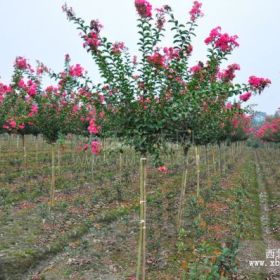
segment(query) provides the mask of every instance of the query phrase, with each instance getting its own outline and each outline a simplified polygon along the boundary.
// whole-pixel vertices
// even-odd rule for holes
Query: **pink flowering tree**
[[[280,141],[280,117],[276,115],[275,117],[268,118],[265,122],[265,123],[260,126],[255,133],[256,137],[261,140],[266,142],[270,142],[279,143]]]
[[[86,79],[84,75],[84,69],[79,64],[75,65],[70,65],[70,59],[68,55],[65,56],[65,66],[63,71],[57,74],[48,69],[45,73],[54,80],[54,85],[51,85],[44,88],[36,98],[37,106],[38,107],[36,115],[34,119],[34,124],[44,136],[49,143],[55,143],[58,139],[60,135],[75,134],[83,134],[86,130],[85,118],[86,114],[86,109],[80,101],[79,88],[80,90],[80,83]]]
[[[88,24],[81,18],[75,15],[74,11],[66,5],[62,7],[68,19],[76,25],[83,42],[83,46],[93,59],[98,67],[103,85],[100,92],[104,99],[102,112],[105,116],[102,131],[103,135],[115,135],[122,141],[131,145],[143,156],[151,154],[162,172],[166,172],[166,168],[162,163],[159,156],[160,152],[167,140],[172,140],[178,136],[184,147],[186,156],[191,140],[196,144],[204,144],[221,140],[215,135],[217,131],[224,135],[224,120],[235,115],[235,110],[243,111],[239,108],[233,108],[229,110],[225,108],[229,98],[236,96],[244,103],[254,94],[258,94],[271,82],[267,79],[251,76],[247,83],[240,84],[234,82],[235,72],[240,69],[239,65],[231,64],[225,70],[220,69],[222,64],[239,45],[237,36],[223,32],[220,26],[213,29],[205,40],[208,50],[207,60],[196,65],[189,65],[189,58],[193,51],[192,40],[198,20],[203,14],[201,8],[202,4],[195,0],[189,13],[190,17],[185,24],[179,23],[170,7],[166,5],[161,8],[154,10],[148,0],[135,0],[135,6],[138,17],[137,23],[139,39],[137,43],[138,47],[138,56],[131,55],[123,42],[112,42],[102,34],[103,25],[97,20],[93,20]],[[172,33],[173,39],[167,47],[161,47],[162,41],[168,29]],[[142,184],[145,178],[144,174],[140,180]],[[140,201],[145,201],[142,196]]]
[[[225,140],[231,143],[233,142],[240,141],[244,141],[248,139],[252,132],[252,123],[251,125],[252,116],[243,112],[244,111],[238,111],[240,112],[235,112],[232,116],[224,121],[224,136]]]
[[[23,136],[26,134],[35,132],[32,129],[32,116],[36,106],[35,97],[39,88],[39,81],[33,78],[31,74],[33,70],[25,58],[21,57],[17,57],[14,64],[14,72],[11,83],[12,84],[8,85],[0,84],[0,105],[1,109],[0,114],[0,123],[1,127],[5,132],[10,133],[15,133],[19,134]]]

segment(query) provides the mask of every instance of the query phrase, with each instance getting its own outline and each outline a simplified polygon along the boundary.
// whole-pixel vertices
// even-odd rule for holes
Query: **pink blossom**
[[[194,1],[193,6],[189,13],[191,16],[191,21],[195,21],[198,18],[204,15],[201,10],[202,3],[198,2],[199,1]]]
[[[94,50],[95,50],[101,45],[101,41],[98,34],[94,32],[92,32],[87,36],[82,37],[84,38],[85,42],[83,46],[85,47],[88,46]]]
[[[158,171],[163,173],[167,173],[168,172],[168,168],[165,166],[160,166],[159,168],[158,166]]]
[[[222,71],[217,73],[217,77],[223,81],[226,82],[232,81],[235,77],[235,72],[236,70],[240,70],[240,66],[237,64],[233,64],[226,67],[228,68]]]
[[[100,131],[100,127],[96,125],[95,121],[94,119],[90,119],[89,126],[88,125],[88,130],[90,134],[98,134]]]
[[[4,125],[3,126],[4,129],[10,130],[15,129],[17,125],[16,121],[12,119],[8,119]]]
[[[53,86],[49,86],[47,87],[46,87],[45,91],[48,93],[52,93],[57,91],[58,89],[58,88]]]
[[[270,84],[271,84],[271,80],[270,80],[266,78],[261,78],[254,76],[250,76],[248,81],[251,86],[256,89],[262,90],[263,89]]]
[[[80,106],[76,104],[74,104],[72,108],[72,112],[75,113],[76,113],[80,110]]]
[[[200,72],[202,70],[202,66],[199,64],[196,65],[190,68],[190,72],[195,73],[193,74]]]
[[[34,103],[31,107],[30,114],[29,112],[28,116],[31,117],[37,114],[38,112],[38,106],[35,104]]]
[[[15,63],[15,67],[19,68],[17,69],[25,70],[29,68],[29,66],[26,59],[23,57],[20,56],[16,58]]]
[[[156,67],[160,68],[165,67],[165,60],[164,56],[157,52],[156,51],[153,55],[147,56],[147,61],[151,64],[152,64]]]
[[[23,123],[21,124],[19,124],[18,128],[22,130],[23,129],[25,128],[25,124]]]
[[[146,0],[135,0],[135,6],[137,11],[140,16],[141,17],[145,18],[149,18],[152,17],[152,5]]]
[[[69,72],[70,76],[75,77],[79,77],[83,75],[84,68],[83,67],[82,68],[80,64],[76,64],[76,65],[70,67],[70,68]]]
[[[171,47],[167,48],[169,47],[165,47],[163,50],[163,51],[165,54],[167,58],[168,59],[170,60],[179,58],[179,50],[177,49],[175,49]]]
[[[4,94],[3,95],[8,93],[12,91],[12,88],[9,86],[5,85],[2,83],[0,83],[0,94]]]
[[[216,38],[220,36],[221,28],[222,27],[218,26],[217,27],[212,29],[210,32],[209,36],[205,39],[205,43],[208,44],[214,41],[215,39]]]
[[[26,86],[24,81],[22,78],[20,81],[19,79],[18,86],[20,88],[25,89]]]
[[[247,92],[239,96],[239,98],[240,100],[245,102],[249,100],[252,95],[252,93],[251,92]]]
[[[121,54],[121,53],[125,48],[125,46],[123,42],[115,42],[112,46],[112,53],[116,55]]]
[[[156,26],[159,31],[162,30],[166,21],[165,17],[165,13],[166,11],[164,7],[162,8],[160,8],[156,9],[157,14],[156,15]]]
[[[102,146],[100,142],[95,140],[91,142],[91,150],[92,154],[98,155],[101,151]]]
[[[229,101],[226,105],[226,109],[230,110],[231,108],[232,110],[232,105]]]
[[[4,99],[4,97],[6,94],[11,92],[12,90],[13,89],[9,86],[3,85],[5,84],[0,83],[0,103],[2,103]]]
[[[234,47],[238,47],[239,45],[237,41],[238,37],[237,35],[231,36],[226,33],[222,34],[221,32],[221,28],[222,27],[218,26],[211,31],[209,35],[205,40],[205,42],[207,45],[211,43],[213,43],[215,48],[216,48],[223,52],[228,52],[232,51]]]
[[[236,118],[235,117],[232,121],[232,124],[233,128],[236,128],[234,129],[238,128],[239,122],[240,121]]]
[[[31,80],[30,79],[27,83],[27,92],[30,97],[32,97],[36,95],[37,91],[37,84],[35,83]]]

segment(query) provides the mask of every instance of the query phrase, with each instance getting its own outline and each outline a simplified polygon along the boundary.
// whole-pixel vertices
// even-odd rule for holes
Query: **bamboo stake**
[[[17,135],[17,139],[16,143],[17,147],[17,151],[19,148],[19,135]]]
[[[52,171],[51,178],[51,207],[55,206],[54,205],[55,193],[55,143],[52,143],[51,146],[51,156],[52,162],[51,173]]]
[[[197,146],[195,146],[195,151],[196,165],[197,181],[197,197],[199,197],[200,193],[200,159],[199,150]]]
[[[221,145],[219,142],[218,146],[219,152],[219,158],[218,163],[220,174],[222,174],[222,167],[221,152]]]
[[[123,163],[122,154],[122,152],[120,152],[119,155],[119,171],[121,177]]]
[[[35,154],[36,158],[36,163],[38,163],[38,136],[36,136],[36,146],[35,144],[36,148],[36,156]]]
[[[188,166],[188,158],[186,158],[185,170],[183,171],[182,182],[181,192],[180,196],[179,205],[177,221],[177,228],[178,232],[181,226],[182,217],[183,211],[183,206],[185,197],[185,193],[187,184]]]
[[[146,158],[141,158],[140,163],[140,232],[139,237],[138,252],[137,265],[136,280],[141,280],[139,279],[145,280],[145,273],[146,255],[146,222]]]
[[[96,155],[92,154],[91,167],[91,175],[93,179],[94,166],[95,160],[95,156]]]
[[[212,157],[213,171],[216,172],[215,156],[215,148],[213,145],[212,150]]]
[[[25,135],[22,135],[22,141],[23,151],[24,167],[24,181],[26,184],[27,178],[27,155],[26,150],[25,139]]]
[[[60,169],[61,165],[61,148],[60,150],[61,146],[62,145],[58,144],[57,149],[57,161],[58,159],[57,164],[58,166],[57,167],[59,176],[61,173],[61,167]]]

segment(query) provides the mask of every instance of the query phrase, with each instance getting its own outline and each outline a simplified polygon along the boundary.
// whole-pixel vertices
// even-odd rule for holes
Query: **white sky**
[[[237,77],[238,82],[247,82],[248,76],[253,75],[267,77],[272,80],[272,86],[261,95],[251,99],[251,103],[258,104],[255,109],[271,113],[280,107],[280,27],[280,0],[202,0],[204,17],[199,20],[199,26],[197,30],[197,36],[193,42],[194,52],[190,65],[194,64],[199,60],[205,61],[206,47],[203,41],[213,27],[220,25],[223,31],[232,35],[237,34],[239,38],[240,48],[235,50],[227,64],[240,63],[241,69]],[[56,71],[62,70],[64,54],[69,53],[72,58],[72,63],[81,63],[89,72],[94,80],[99,81],[98,73],[92,59],[82,47],[82,42],[73,24],[68,22],[65,15],[61,10],[64,1],[58,0],[50,0],[46,1],[40,0],[0,0],[0,51],[0,76],[5,83],[9,82],[12,71],[12,65],[16,56],[24,56],[29,59],[32,65],[37,58]],[[68,5],[73,7],[77,15],[88,21],[98,18],[104,24],[104,34],[112,41],[124,41],[133,53],[137,52],[136,13],[133,0],[67,0]],[[192,4],[191,0],[151,0],[152,5],[158,7],[167,4],[172,7],[179,20],[185,22]],[[166,46],[173,45],[166,39]]]

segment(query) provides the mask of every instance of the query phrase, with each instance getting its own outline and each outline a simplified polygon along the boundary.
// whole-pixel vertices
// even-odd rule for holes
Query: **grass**
[[[118,143],[106,144],[107,150],[95,162],[93,172],[89,153],[81,153],[71,150],[71,144],[66,142],[61,157],[60,175],[57,168],[56,189],[56,203],[52,210],[49,209],[50,161],[50,147],[39,138],[39,152],[35,150],[36,145],[29,145],[27,151],[28,177],[24,178],[21,149],[12,138],[9,143],[2,139],[0,165],[8,167],[0,173],[1,188],[0,193],[0,232],[1,236],[0,255],[4,253],[5,273],[11,279],[31,279],[31,274],[36,271],[36,264],[41,263],[40,279],[57,279],[57,275],[62,275],[59,279],[92,279],[101,275],[107,279],[133,279],[135,271],[136,251],[139,227],[138,220],[139,202],[138,155],[128,147],[124,148],[122,173],[119,169]],[[212,277],[220,277],[220,279],[230,279],[238,265],[235,261],[236,250],[239,240],[260,241],[262,237],[260,217],[261,213],[253,150],[243,148],[242,153],[231,157],[231,150],[227,151],[225,166],[226,173],[221,175],[212,167],[212,158],[209,159],[210,173],[208,177],[205,159],[205,153],[201,152],[201,197],[197,200],[195,191],[196,179],[194,160],[194,151],[190,152],[190,162],[182,228],[179,234],[176,229],[177,210],[183,169],[183,158],[181,149],[171,145],[173,152],[163,158],[170,170],[167,174],[159,174],[152,165],[148,165],[147,194],[147,279],[185,279],[217,279]],[[278,222],[277,209],[271,209],[271,224]],[[270,204],[277,203],[274,197],[270,194]],[[270,155],[265,151],[259,151],[268,159]],[[274,190],[271,182],[270,191],[272,195]],[[26,143],[34,143],[31,137]],[[276,175],[274,183],[279,182]],[[30,268],[34,269],[28,274]]]

